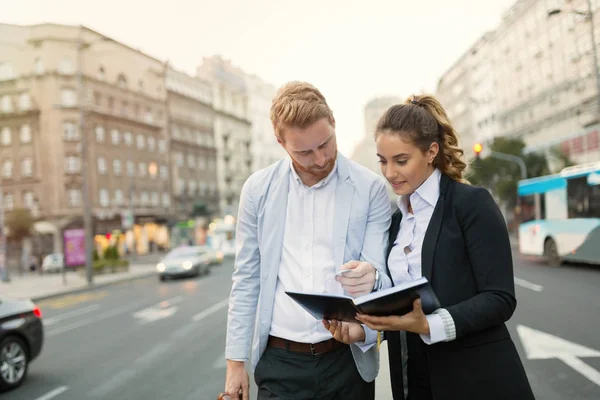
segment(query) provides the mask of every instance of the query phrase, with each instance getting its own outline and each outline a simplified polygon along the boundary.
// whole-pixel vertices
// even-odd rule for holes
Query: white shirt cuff
[[[363,353],[366,352],[377,343],[377,331],[375,331],[364,325],[362,325],[364,329],[365,333],[365,340],[361,342],[355,342],[354,344],[358,346],[363,352]]]
[[[445,341],[453,341],[456,337],[456,331],[453,319],[449,312],[445,309],[442,308],[437,310],[432,314],[426,316],[430,329],[430,335],[420,335],[423,342],[429,345]]]

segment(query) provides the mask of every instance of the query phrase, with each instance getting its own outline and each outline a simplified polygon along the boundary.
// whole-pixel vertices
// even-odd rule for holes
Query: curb
[[[76,294],[91,291],[118,284],[125,283],[157,275],[155,271],[151,271],[146,273],[109,282],[106,282],[98,284],[95,283],[90,286],[86,286],[72,289],[67,289],[63,291],[39,296],[30,297],[31,301],[37,302],[71,294]]]

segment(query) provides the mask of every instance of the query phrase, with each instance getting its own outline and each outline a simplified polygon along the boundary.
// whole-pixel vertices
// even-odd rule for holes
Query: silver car
[[[162,281],[172,277],[199,276],[204,275],[209,273],[212,260],[210,255],[205,248],[198,246],[182,246],[171,251],[158,263],[156,267],[159,278]]]

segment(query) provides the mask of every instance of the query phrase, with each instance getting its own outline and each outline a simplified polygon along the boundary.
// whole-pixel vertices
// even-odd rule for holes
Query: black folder
[[[440,308],[440,304],[427,279],[423,277],[399,285],[355,298],[349,296],[320,293],[305,293],[286,291],[286,294],[293,298],[298,304],[314,317],[319,320],[325,319],[352,322],[357,322],[355,315],[359,313],[377,316],[403,315],[412,311],[413,303],[417,298],[421,298],[422,307],[425,314],[429,314]]]

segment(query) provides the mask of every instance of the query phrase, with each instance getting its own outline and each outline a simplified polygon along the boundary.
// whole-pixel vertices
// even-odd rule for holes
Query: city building
[[[217,165],[218,191],[220,195],[220,211],[225,215],[237,215],[241,190],[244,183],[251,173],[253,164],[251,122],[249,117],[248,90],[244,72],[219,56],[205,57],[197,70],[197,76],[211,83],[213,89],[214,129],[217,151]]]
[[[165,132],[166,112],[165,67],[161,61],[85,27],[50,24],[23,26],[0,24],[0,156],[5,211],[17,207],[28,207],[37,219],[36,230],[45,238],[38,252],[62,251],[62,233],[65,229],[82,226],[84,173],[88,181],[94,234],[98,244],[115,230],[125,230],[122,222],[123,210],[132,210],[135,224],[129,231],[123,245],[129,250],[135,246],[140,253],[148,252],[151,247],[165,245],[168,237],[166,225],[171,203],[168,185],[168,144]],[[85,136],[88,144],[87,167],[83,165],[82,140]]]

